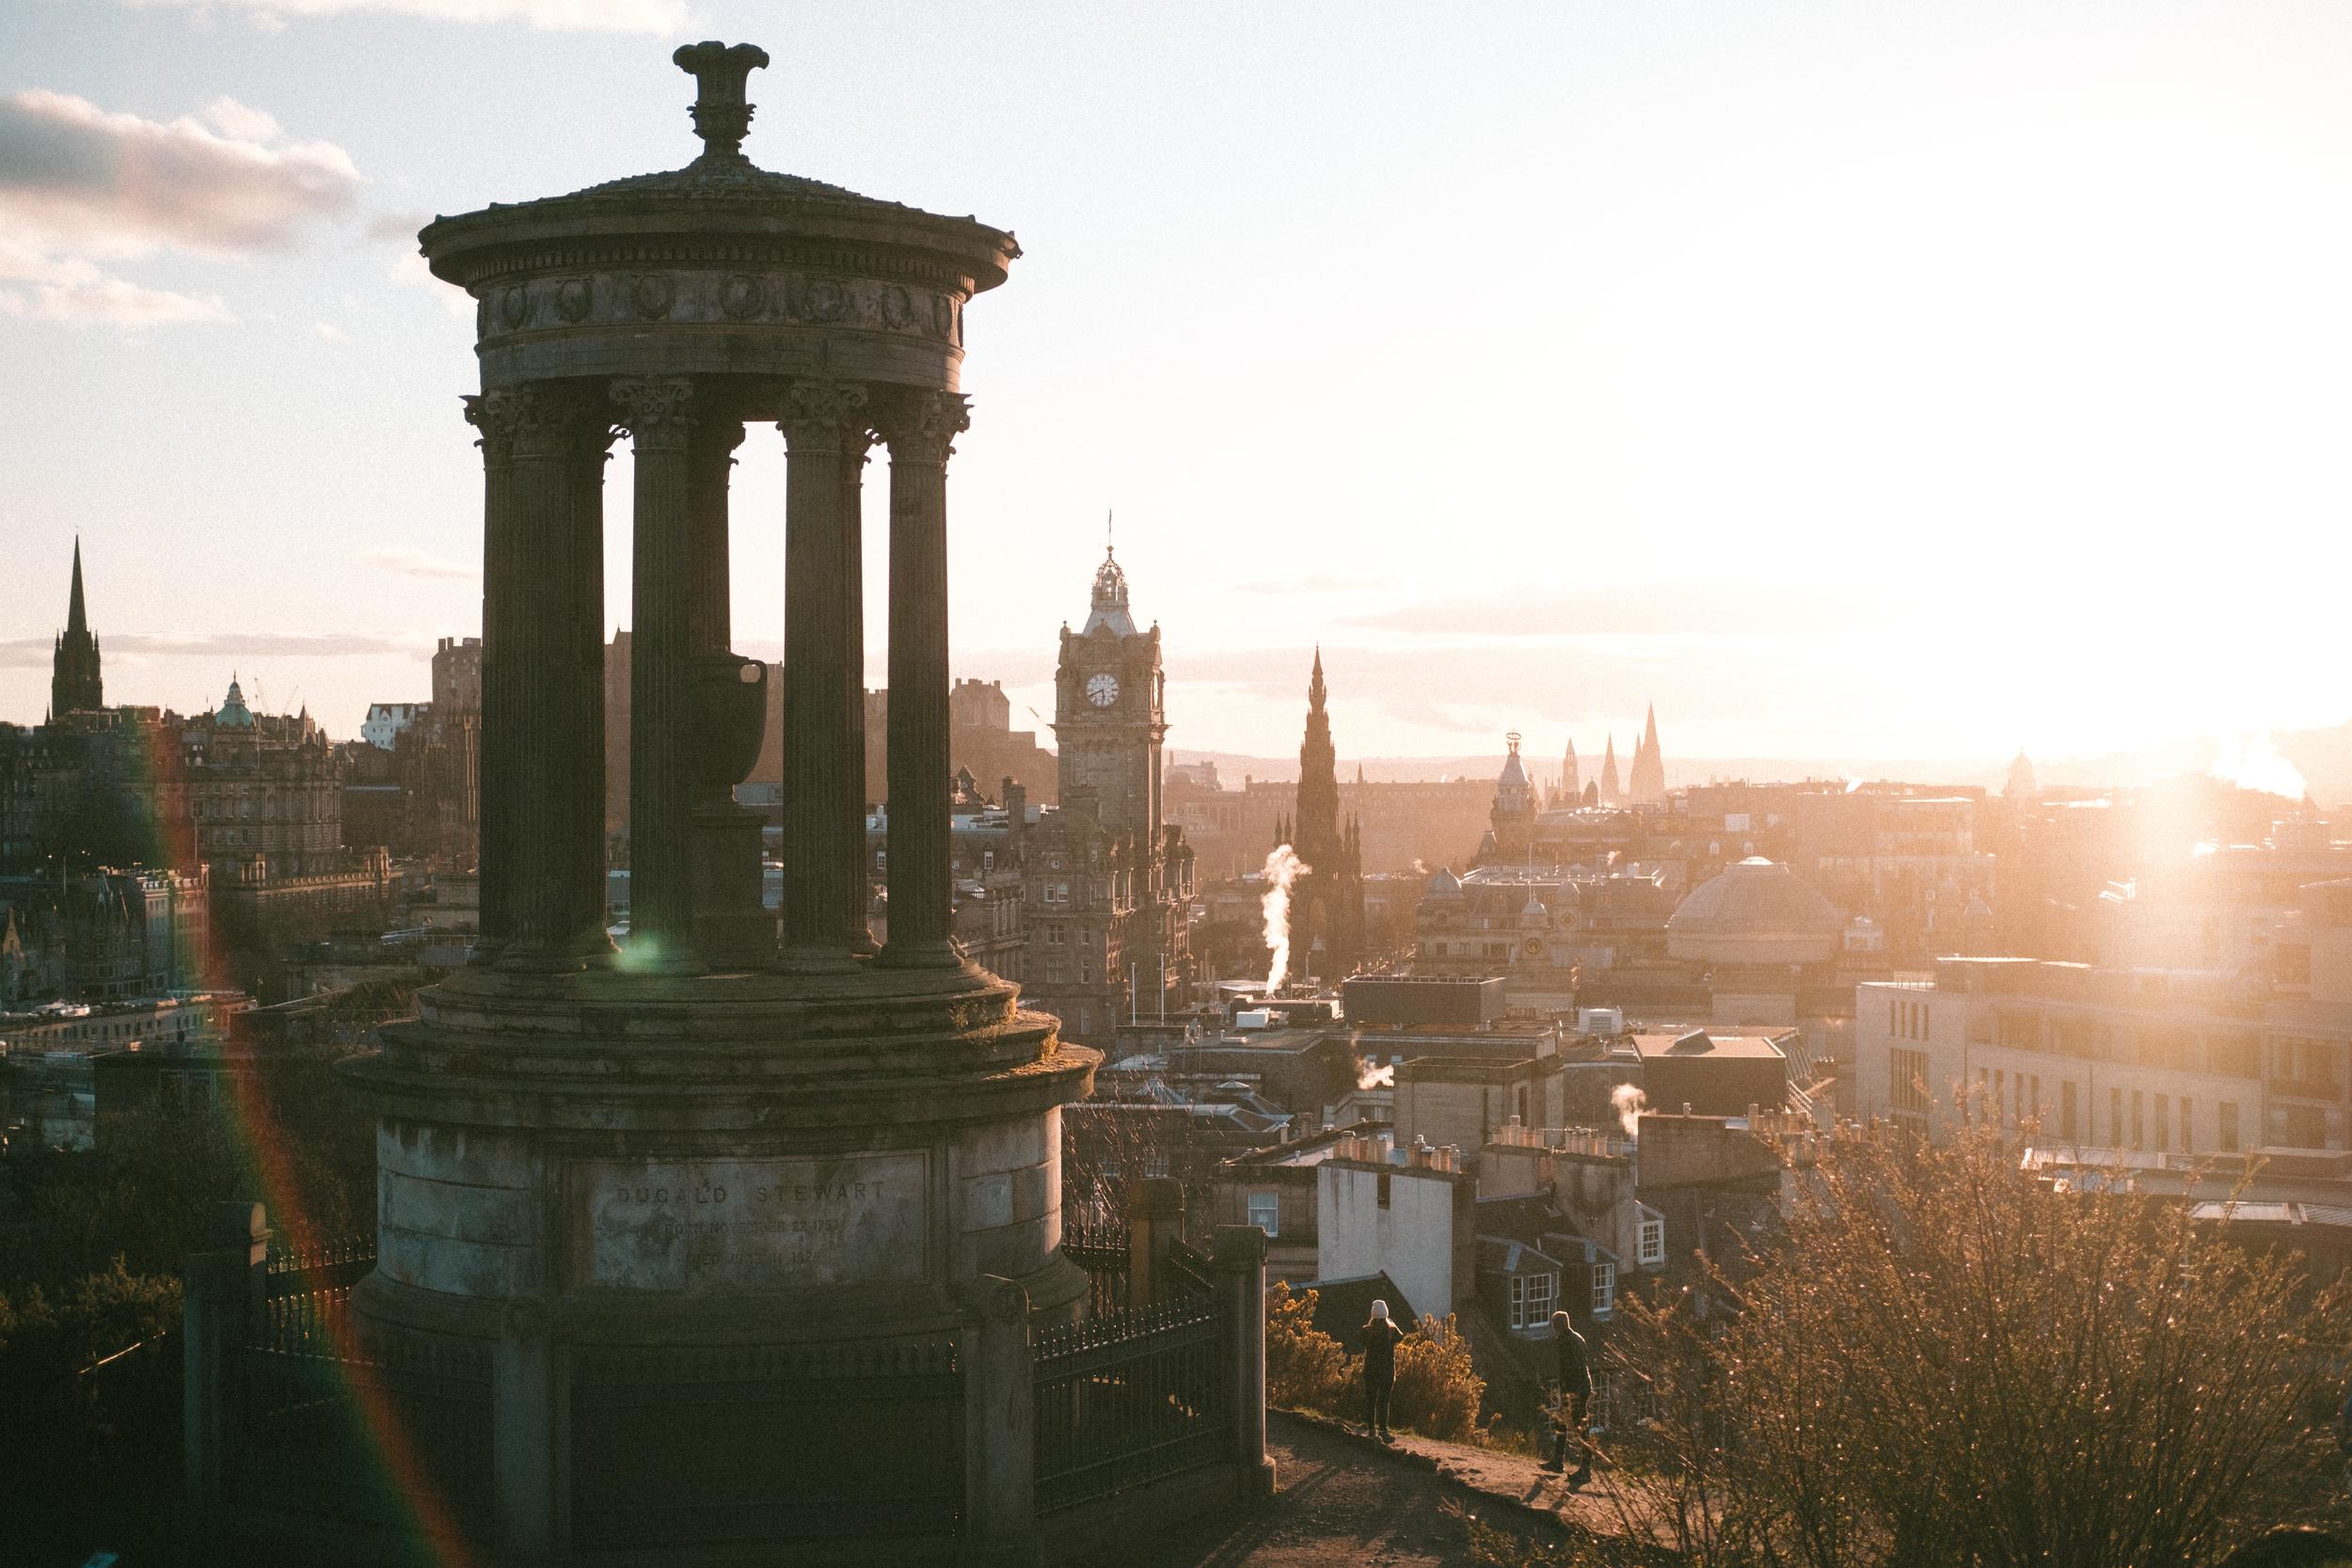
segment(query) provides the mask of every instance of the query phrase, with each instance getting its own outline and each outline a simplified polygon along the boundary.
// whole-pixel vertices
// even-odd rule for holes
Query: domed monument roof
[[[1424,900],[1460,901],[1463,896],[1461,882],[1447,867],[1441,867],[1430,877],[1422,896]]]
[[[770,60],[755,45],[683,45],[673,57],[699,85],[691,118],[706,150],[681,168],[612,180],[574,192],[436,218],[418,237],[433,274],[471,293],[480,303],[477,331],[485,388],[535,378],[646,373],[649,341],[665,372],[794,375],[823,368],[854,380],[953,386],[962,354],[962,308],[971,296],[1002,284],[1021,247],[1011,234],[966,216],[939,215],[808,178],[758,168],[739,150],[752,119],[746,78]]]
[[[1825,960],[1836,953],[1845,921],[1830,901],[1784,864],[1759,856],[1742,860],[1690,893],[1667,922],[1668,947],[1672,956],[1706,961],[1739,963],[1806,963]]]

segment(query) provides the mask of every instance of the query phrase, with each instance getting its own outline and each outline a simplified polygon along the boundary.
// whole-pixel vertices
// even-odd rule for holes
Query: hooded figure
[[[1589,1479],[1592,1460],[1591,1446],[1585,1434],[1588,1404],[1593,1392],[1587,1343],[1574,1326],[1567,1311],[1555,1311],[1551,1318],[1557,1378],[1556,1401],[1553,1407],[1552,1449],[1542,1467],[1554,1473],[1565,1469],[1567,1448],[1572,1434],[1579,1452],[1579,1465],[1567,1483],[1574,1488]]]
[[[1393,1440],[1389,1429],[1390,1404],[1394,1374],[1394,1349],[1404,1333],[1391,1318],[1386,1300],[1376,1300],[1372,1303],[1371,1317],[1362,1329],[1367,1433],[1386,1442]]]

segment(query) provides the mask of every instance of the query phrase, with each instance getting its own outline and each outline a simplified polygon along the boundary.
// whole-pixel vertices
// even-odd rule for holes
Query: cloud
[[[1891,623],[1898,608],[1889,598],[1826,587],[1711,581],[1671,581],[1571,589],[1524,587],[1471,597],[1423,600],[1344,618],[1342,625],[1417,635],[1557,639],[1581,635],[1780,635],[1829,633]]]
[[[348,657],[419,653],[415,639],[362,634],[309,634],[240,631],[197,634],[102,633],[103,644],[109,660],[123,655],[133,663],[148,658],[198,657],[241,659]],[[53,660],[54,645],[50,637],[0,640],[0,668],[48,668]]]
[[[310,224],[348,211],[361,181],[347,153],[328,142],[270,147],[281,132],[274,117],[227,97],[216,98],[198,116],[164,122],[102,110],[87,99],[32,87],[0,98],[0,313],[71,324],[107,324],[125,329],[234,319],[220,298],[151,288],[103,271],[98,261],[173,250],[234,257],[293,246]]]
[[[339,341],[346,340],[347,335],[342,328],[325,322],[314,322],[313,331],[320,337],[331,341]]]
[[[105,324],[127,330],[199,322],[226,322],[233,319],[218,294],[198,296],[142,286],[106,274],[87,260],[49,256],[15,241],[0,237],[0,314],[74,325]]]
[[[202,118],[223,135],[232,140],[261,145],[275,139],[280,133],[279,124],[273,116],[224,96],[215,100],[201,112]]]
[[[283,27],[289,19],[328,17],[358,12],[373,12],[433,20],[471,23],[523,22],[542,30],[565,29],[666,34],[681,31],[689,21],[685,0],[125,0],[135,8],[172,7],[192,9],[199,20],[217,10],[242,11],[257,26],[273,31]]]
[[[87,253],[140,256],[163,245],[229,256],[291,248],[308,223],[349,211],[362,181],[347,153],[332,143],[315,142],[273,149],[246,137],[263,127],[274,134],[277,123],[263,113],[221,98],[205,112],[215,124],[185,117],[167,123],[103,110],[80,97],[31,87],[0,99],[0,216],[18,230]],[[234,136],[214,128],[224,123],[238,128]]]
[[[478,576],[477,569],[411,546],[379,546],[363,550],[358,558],[364,564],[411,577],[432,579],[469,579]]]

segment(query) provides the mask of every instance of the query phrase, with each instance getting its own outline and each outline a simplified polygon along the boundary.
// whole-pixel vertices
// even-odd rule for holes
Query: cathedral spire
[[[1319,643],[1315,648],[1310,684],[1308,690],[1311,713],[1321,713],[1326,709],[1327,689],[1320,656]]]

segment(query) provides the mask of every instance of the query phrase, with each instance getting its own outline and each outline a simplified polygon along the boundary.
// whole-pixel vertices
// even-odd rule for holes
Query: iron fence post
[[[1265,1365],[1264,1349],[1265,1234],[1259,1227],[1217,1226],[1214,1237],[1214,1267],[1232,1379],[1234,1457],[1243,1497],[1253,1500],[1273,1495],[1276,1466],[1265,1453]]]
[[[1025,1568],[1041,1560],[1036,1502],[1036,1399],[1028,1325],[1029,1305],[1025,1290],[1007,1278],[983,1275],[969,1291],[961,1354],[964,1388],[966,1477],[965,1517],[966,1562],[996,1568]]]
[[[187,1257],[183,1274],[183,1442],[185,1483],[200,1516],[212,1518],[224,1503],[229,1448],[238,1440],[232,1360],[259,1334],[266,1309],[266,1275],[270,1231],[262,1204],[231,1201],[216,1205],[207,1250]]]

